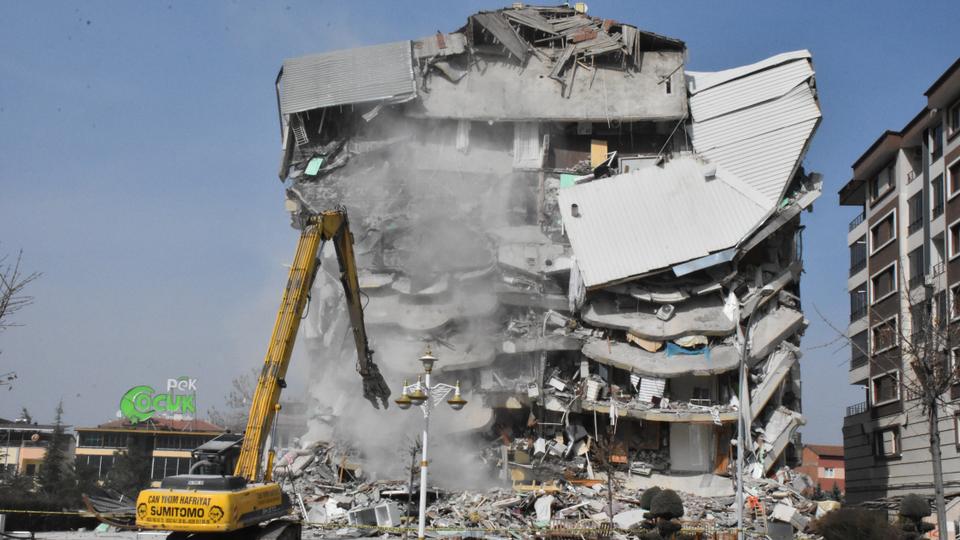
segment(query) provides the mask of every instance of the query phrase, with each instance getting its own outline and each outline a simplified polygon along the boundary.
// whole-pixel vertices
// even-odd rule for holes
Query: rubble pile
[[[444,490],[431,487],[426,515],[429,528],[450,532],[474,530],[490,533],[544,534],[551,530],[575,531],[588,537],[619,531],[637,534],[648,515],[644,494],[649,488],[636,487],[633,464],[614,464],[609,469],[592,462],[587,451],[567,453],[560,443],[548,445],[542,439],[513,441],[504,461],[503,454],[490,445],[484,460],[491,469],[504,471],[499,487],[481,490]],[[363,459],[354,448],[317,443],[309,447],[283,451],[274,471],[307,523],[319,535],[330,533],[336,536],[370,534],[373,528],[379,533],[402,534],[415,524],[419,494],[419,475],[403,480],[370,480],[359,464]],[[747,479],[744,488],[747,498],[745,522],[750,534],[765,535],[773,522],[788,524],[802,534],[812,519],[840,505],[831,501],[818,503],[809,499],[814,489],[809,476],[782,468],[773,478]],[[713,532],[728,531],[736,527],[735,496],[704,496],[678,491],[684,510],[680,525],[691,531]],[[586,438],[573,449],[590,444]]]
[[[757,482],[799,459],[797,428],[802,425],[798,345],[806,324],[799,295],[802,266],[801,211],[810,210],[821,189],[820,175],[807,173],[800,165],[820,117],[810,53],[799,50],[720,72],[687,72],[685,43],[568,7],[517,6],[471,15],[463,29],[414,40],[287,59],[278,78],[283,153],[280,169],[290,211],[347,206],[354,232],[366,322],[381,369],[389,381],[415,380],[423,347],[429,342],[439,360],[433,374],[443,380],[459,380],[468,402],[456,429],[485,435],[494,448],[477,448],[479,455],[523,455],[549,469],[553,482],[569,482],[570,469],[592,481],[599,441],[612,437],[615,460],[631,478],[713,482],[730,476],[738,415],[750,426],[746,451],[750,476]],[[311,305],[304,334],[313,366],[311,430],[314,440],[336,440],[352,427],[353,444],[370,454],[377,437],[356,434],[356,404],[343,384],[355,384],[345,311],[323,290]],[[570,507],[596,487],[571,484],[554,494],[556,506]],[[517,467],[500,479],[524,485],[548,479],[516,474]],[[365,433],[379,433],[396,418],[364,420]],[[437,520],[463,521],[437,507]],[[584,506],[575,516],[586,519],[597,512]]]

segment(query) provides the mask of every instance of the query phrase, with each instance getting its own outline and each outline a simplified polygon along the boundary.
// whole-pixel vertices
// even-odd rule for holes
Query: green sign
[[[174,379],[167,379],[166,393],[157,393],[153,387],[145,385],[136,386],[127,391],[120,400],[120,415],[135,424],[157,416],[169,416],[180,415],[193,418],[196,412],[196,379],[185,377]]]

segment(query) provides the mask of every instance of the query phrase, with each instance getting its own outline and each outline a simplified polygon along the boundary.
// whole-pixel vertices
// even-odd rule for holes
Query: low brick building
[[[831,492],[836,485],[841,492],[845,492],[845,480],[844,449],[842,445],[804,445],[802,453],[802,463],[798,470],[809,475],[818,486],[825,492]]]

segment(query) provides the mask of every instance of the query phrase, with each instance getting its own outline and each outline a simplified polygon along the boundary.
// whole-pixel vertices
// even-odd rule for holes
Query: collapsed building
[[[730,474],[738,414],[751,424],[748,462],[757,478],[797,459],[801,409],[799,339],[806,325],[799,295],[802,263],[801,214],[821,193],[820,175],[806,173],[800,164],[820,120],[812,60],[807,51],[789,52],[745,66],[711,73],[687,71],[685,42],[571,8],[519,6],[472,14],[463,28],[418,39],[286,59],[276,82],[283,145],[279,175],[285,184],[289,211],[346,206],[354,232],[368,329],[382,370],[395,389],[418,372],[417,359],[428,342],[440,360],[435,372],[445,379],[459,379],[474,412],[463,428],[487,433],[504,443],[533,434],[542,452],[568,453],[605,433],[614,433],[614,453],[638,475]],[[354,355],[332,281],[319,280],[303,334],[315,371],[325,373]],[[315,389],[315,422],[351,421],[341,393]],[[749,376],[749,397],[737,399],[741,360]]]

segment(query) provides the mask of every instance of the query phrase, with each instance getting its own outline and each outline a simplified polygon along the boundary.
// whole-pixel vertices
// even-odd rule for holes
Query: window
[[[944,196],[943,175],[941,174],[932,180],[931,185],[932,209],[932,214],[931,218],[935,218],[939,216],[943,213],[944,203]]]
[[[912,234],[918,230],[922,229],[924,212],[923,211],[923,202],[922,193],[919,193],[909,199],[908,203],[909,215],[908,233]]]
[[[949,359],[948,369],[950,373],[956,373],[958,364],[956,363],[960,357],[960,347],[955,347],[950,350]]]
[[[864,285],[862,285],[856,290],[850,291],[850,321],[853,322],[867,315],[867,309],[868,305],[867,298],[867,292]]]
[[[942,124],[939,124],[930,130],[931,140],[931,160],[939,159],[942,155],[943,151],[943,128]]]
[[[875,253],[893,241],[896,237],[896,214],[894,209],[870,227],[870,240],[871,254]]]
[[[871,379],[871,403],[876,406],[900,400],[900,377],[899,371],[892,371],[887,373],[876,376]]]
[[[949,136],[953,136],[958,132],[960,132],[960,102],[957,102],[948,109],[947,117],[948,125],[948,132]]]
[[[894,316],[876,325],[871,328],[871,354],[877,354],[893,348],[898,345],[898,330],[897,317]]]
[[[888,192],[892,190],[895,184],[895,180],[893,162],[883,168],[878,175],[871,180],[870,185],[872,201],[876,201]]]
[[[37,465],[32,463],[26,465],[26,467],[25,472],[26,476],[35,476],[37,472]]]
[[[960,160],[958,160],[948,167],[948,184],[951,197],[960,192]]]
[[[866,267],[867,254],[866,241],[866,236],[863,236],[850,245],[850,275],[854,274]]]
[[[924,279],[923,251],[923,247],[919,247],[908,254],[909,274],[909,286],[911,289],[923,283]]]
[[[81,432],[79,436],[79,446],[88,447],[103,447],[102,435],[101,433],[89,432]]]
[[[934,299],[935,303],[932,315],[931,327],[936,326],[941,327],[946,323],[947,307],[946,291],[941,291],[935,295]]]
[[[883,430],[876,433],[876,452],[878,456],[888,458],[898,457],[900,452],[900,439],[899,428],[892,428]]]
[[[836,476],[834,467],[826,467],[822,469],[822,474],[821,472],[820,477],[825,478],[833,478]]]
[[[960,318],[960,284],[954,285],[950,287],[950,321],[954,321]]]
[[[871,279],[871,303],[875,303],[893,294],[897,291],[897,286],[896,263],[894,263],[875,274]]]
[[[864,330],[851,338],[851,370],[866,364],[868,356],[868,332]]]
[[[949,226],[948,235],[948,258],[951,260],[960,255],[960,219]]]

